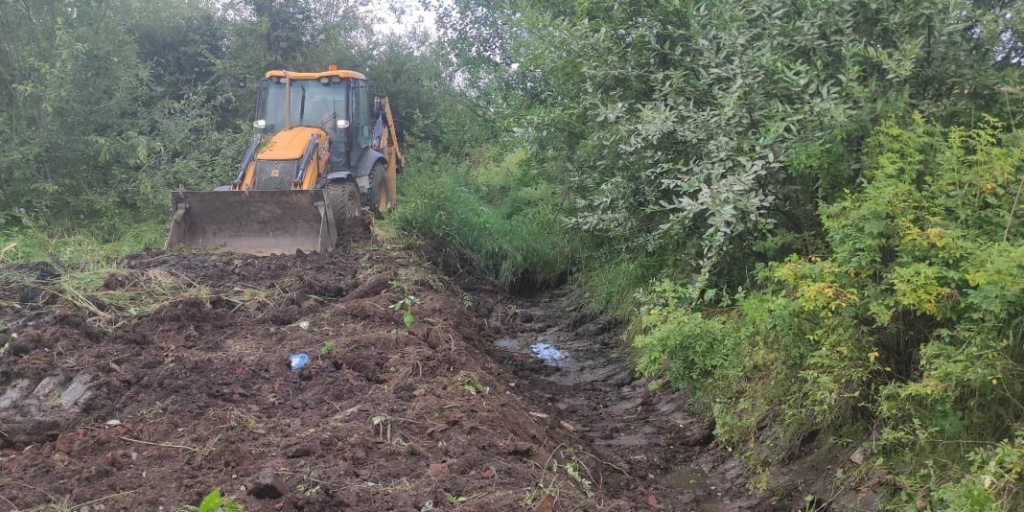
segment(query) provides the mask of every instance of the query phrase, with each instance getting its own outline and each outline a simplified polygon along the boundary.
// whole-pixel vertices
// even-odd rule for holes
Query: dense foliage
[[[1018,483],[1020,459],[1006,459],[1005,450],[1018,450],[1024,409],[1018,399],[1024,389],[1024,354],[1020,337],[1024,315],[1024,226],[1017,217],[1023,181],[1018,175],[1024,161],[1024,138],[990,121],[974,130],[940,129],[917,116],[901,125],[886,122],[866,144],[864,186],[820,210],[830,255],[792,256],[762,268],[758,290],[738,299],[726,312],[701,311],[673,301],[677,292],[665,284],[651,292],[652,309],[643,315],[644,332],[634,340],[642,352],[641,371],[664,376],[677,384],[710,385],[718,419],[717,434],[723,439],[742,444],[769,414],[781,425],[773,439],[783,451],[792,449],[807,432],[836,431],[847,421],[870,417],[882,459],[933,473],[923,480],[918,473],[899,476],[909,490],[932,485],[931,476],[947,480],[932,506],[977,509],[1020,502]],[[1006,447],[974,449],[988,440],[1006,439]],[[973,470],[960,466],[965,457],[977,461]]]
[[[427,147],[417,146],[410,154],[410,165],[418,171],[403,177],[402,186],[405,195],[402,206],[396,213],[396,221],[424,233],[442,237],[454,243],[467,252],[477,267],[511,291],[528,292],[562,283],[568,271],[572,246],[569,231],[560,217],[559,194],[549,183],[526,173],[519,165],[524,154],[523,150],[512,154],[499,162],[489,162],[470,170],[465,163],[435,153]]]
[[[592,304],[629,318],[640,369],[663,383],[695,389],[697,401],[715,415],[719,439],[748,450],[749,460],[762,469],[793,456],[812,439],[875,439],[875,464],[897,471],[893,488],[912,504],[954,509],[1018,506],[1022,369],[1019,250],[1022,166],[1016,122],[1022,109],[1022,6],[1016,2],[958,0],[901,2],[811,0],[575,2],[556,6],[482,0],[458,0],[442,13],[444,42],[457,60],[450,73],[463,79],[474,95],[499,108],[512,136],[510,143],[532,153],[519,165],[573,199],[562,211],[581,248],[573,254],[578,286]]]
[[[149,239],[166,224],[171,189],[207,190],[229,181],[248,143],[255,90],[235,88],[235,75],[260,76],[268,69],[323,70],[330,64],[365,71],[392,100],[401,135],[411,132],[448,150],[478,141],[489,132],[458,127],[477,118],[467,107],[459,107],[424,34],[377,35],[359,2],[346,0],[243,0],[198,2],[175,0],[0,0],[0,158],[0,230],[20,242],[12,250],[26,258],[38,244],[27,228],[55,235],[86,231],[103,243],[136,236],[139,222],[152,223],[143,238]]]
[[[233,88],[235,74],[257,76],[268,68],[321,69],[330,63],[365,71],[391,99],[408,159],[395,223],[458,242],[481,269],[511,289],[534,289],[571,280],[588,304],[627,321],[640,368],[657,384],[692,388],[696,402],[715,415],[718,439],[743,450],[756,469],[792,458],[814,440],[869,441],[875,454],[865,468],[886,467],[893,503],[949,509],[1016,508],[1024,499],[1018,489],[1024,439],[1022,348],[1024,145],[1016,126],[1024,107],[1024,5],[1011,0],[652,0],[548,2],[422,1],[437,13],[436,33],[376,34],[359,0],[154,0],[0,0],[0,259],[39,257],[49,251],[85,258],[114,242],[119,253],[158,243],[167,218],[166,195],[173,188],[207,189],[226,182],[246,145],[253,92]]]
[[[600,237],[600,244],[671,260],[671,277],[697,280],[697,287],[728,288],[743,284],[756,263],[807,247],[804,235],[817,229],[816,201],[831,201],[860,177],[860,145],[880,119],[916,108],[943,120],[966,123],[983,111],[1004,118],[1011,103],[1020,105],[1019,94],[1005,100],[996,87],[1014,83],[1019,74],[1014,38],[1018,17],[1006,13],[1009,6],[972,2],[877,2],[760,0],[751,2],[711,1],[619,2],[612,8],[602,2],[575,2],[573,10],[551,14],[516,3],[458,2],[463,24],[490,23],[494,30],[464,30],[452,35],[452,50],[486,55],[486,74],[504,78],[508,123],[522,133],[521,141],[531,145],[550,178],[571,187],[577,206],[570,213],[570,225]],[[492,42],[499,29],[509,33],[505,47]]]

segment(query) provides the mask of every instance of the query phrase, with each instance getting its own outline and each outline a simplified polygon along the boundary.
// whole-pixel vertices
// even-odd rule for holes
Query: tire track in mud
[[[749,495],[745,489],[746,480],[742,466],[719,447],[713,446],[713,422],[687,410],[685,393],[649,391],[647,380],[636,375],[622,340],[622,328],[574,303],[566,290],[558,290],[536,299],[511,299],[492,314],[491,322],[501,334],[494,339],[490,354],[521,380],[520,389],[551,412],[551,418],[545,418],[549,427],[573,430],[579,451],[590,453],[600,465],[609,496],[655,510],[716,512],[731,510],[768,510],[773,508],[768,494]]]

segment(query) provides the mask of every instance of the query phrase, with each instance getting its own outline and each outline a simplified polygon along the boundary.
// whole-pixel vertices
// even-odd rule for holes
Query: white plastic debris
[[[536,343],[531,346],[533,353],[543,360],[551,362],[561,360],[566,358],[566,356],[562,351],[547,343]]]

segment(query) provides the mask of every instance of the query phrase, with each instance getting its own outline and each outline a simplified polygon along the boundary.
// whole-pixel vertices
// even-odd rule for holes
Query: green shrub
[[[1020,504],[1022,489],[1020,483],[1021,475],[1024,470],[1024,430],[1018,430],[1011,439],[1005,439],[998,443],[972,450],[967,457],[970,463],[970,472],[959,480],[944,483],[935,490],[932,502],[933,507],[951,510],[969,510],[973,511],[1007,509]]]
[[[639,317],[638,334],[631,340],[639,355],[637,365],[639,371],[646,375],[662,375],[676,386],[700,388],[722,367],[728,362],[736,344],[743,337],[735,330],[744,328],[740,323],[719,316],[707,317],[689,307],[685,302],[685,293],[669,281],[663,281],[653,286],[641,298],[644,308]]]
[[[641,350],[641,369],[661,371],[673,384],[705,389],[698,397],[715,409],[719,432],[730,442],[742,442],[763,419],[772,418],[776,458],[791,455],[808,433],[828,431],[863,418],[875,426],[879,461],[897,469],[903,501],[928,498],[935,508],[958,509],[1014,508],[1023,504],[1014,484],[1021,468],[1006,454],[1019,449],[1019,430],[1024,420],[1024,359],[1020,342],[1024,326],[1024,223],[1020,222],[1024,138],[989,118],[979,128],[941,130],[916,116],[904,123],[889,122],[877,129],[868,143],[863,188],[819,209],[831,254],[792,257],[768,264],[759,274],[761,289],[736,301],[736,309],[694,309],[692,298],[665,304],[666,311],[648,311],[641,315],[642,332],[633,344]],[[667,284],[652,289],[651,296],[669,296]],[[1013,436],[1018,440],[986,445]]]

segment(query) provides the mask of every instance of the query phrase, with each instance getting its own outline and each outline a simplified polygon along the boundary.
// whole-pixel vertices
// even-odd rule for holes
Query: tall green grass
[[[0,263],[7,262],[52,260],[54,257],[65,262],[79,262],[86,261],[95,262],[113,260],[148,249],[161,248],[167,235],[167,224],[152,221],[133,225],[128,225],[113,231],[109,229],[98,231],[91,227],[73,231],[27,225],[0,230]]]
[[[651,256],[640,257],[631,255],[622,255],[615,257],[590,252],[581,261],[572,278],[573,289],[578,298],[593,310],[601,312],[615,320],[628,321],[636,317],[640,303],[636,295],[663,272],[663,264],[657,257]]]
[[[561,282],[567,273],[572,252],[573,238],[562,222],[560,214],[564,206],[558,189],[552,184],[522,171],[518,163],[522,156],[516,153],[498,162],[485,162],[472,169],[467,164],[434,154],[427,149],[416,148],[419,153],[415,162],[410,162],[400,180],[400,203],[393,216],[393,221],[421,232],[436,235],[461,247],[471,256],[475,264],[490,277],[508,289],[516,291],[536,290]]]

